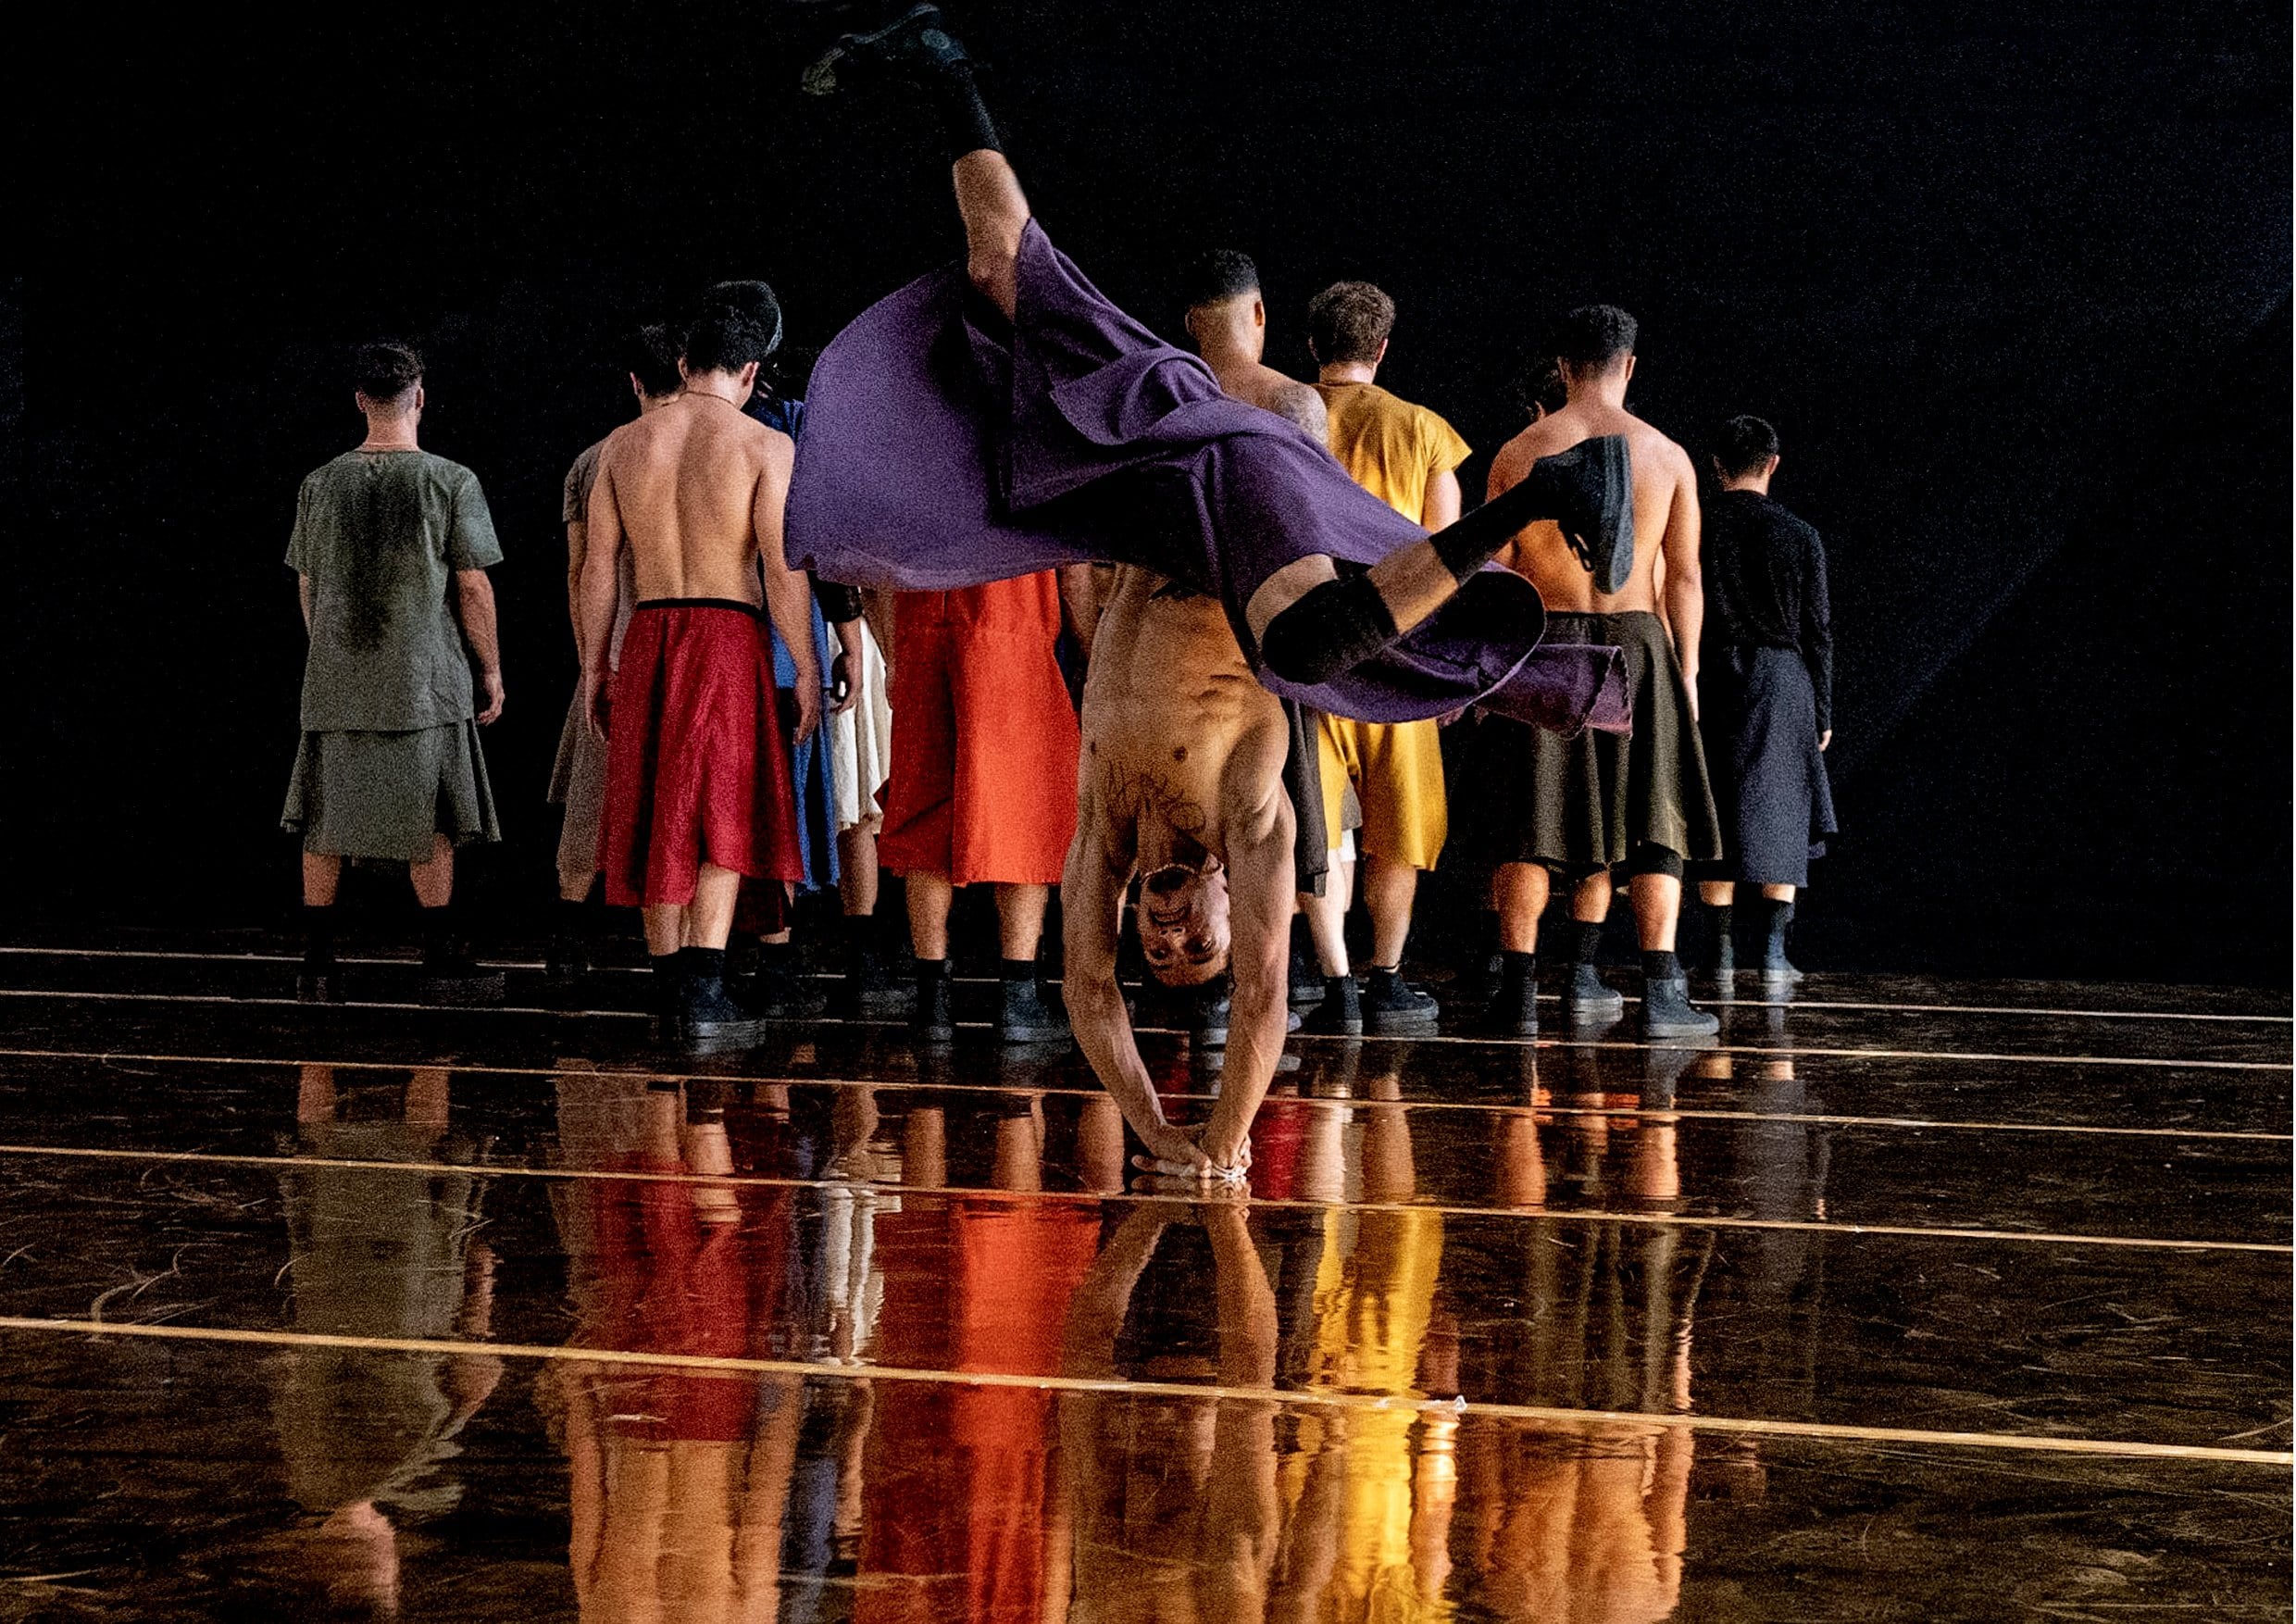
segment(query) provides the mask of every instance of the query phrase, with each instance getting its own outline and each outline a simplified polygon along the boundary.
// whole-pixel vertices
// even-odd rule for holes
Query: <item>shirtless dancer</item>
[[[777,689],[758,611],[760,593],[796,665],[797,739],[809,738],[820,720],[821,691],[806,581],[784,563],[780,520],[793,456],[792,441],[741,410],[780,335],[780,309],[763,282],[715,287],[688,333],[681,395],[618,430],[605,441],[592,494],[582,585],[584,704],[609,753],[601,852],[610,906],[641,906],[666,1035],[691,1043],[755,1040],[764,1021],[724,992],[724,952],[742,878],[793,881],[803,877],[790,764],[773,719]],[[636,601],[616,668],[609,667],[618,559],[626,545],[632,559]]]
[[[1248,1164],[1248,1131],[1272,1078],[1287,1031],[1289,923],[1293,906],[1293,812],[1282,774],[1292,734],[1280,702],[1256,681],[1217,600],[1193,593],[1139,566],[1123,566],[1102,613],[1084,694],[1078,826],[1062,882],[1066,1001],[1078,1042],[1149,1151],[1142,1166],[1165,1173],[1240,1178]],[[1167,1122],[1139,1052],[1116,977],[1123,897],[1136,874],[1142,879],[1137,922],[1149,971],[1168,985],[1199,985],[1232,967],[1233,993],[1218,1102],[1200,1142]]]
[[[1630,315],[1611,306],[1574,309],[1564,322],[1558,363],[1566,402],[1533,422],[1497,454],[1488,481],[1496,502],[1538,461],[1598,434],[1622,437],[1630,451],[1636,527],[1630,567],[1614,580],[1591,580],[1551,523],[1528,526],[1503,557],[1537,587],[1558,635],[1620,645],[1627,656],[1634,721],[1630,738],[1587,735],[1569,740],[1501,720],[1478,728],[1476,767],[1465,782],[1485,796],[1506,784],[1493,896],[1501,918],[1502,987],[1489,1018],[1498,1031],[1525,1035],[1536,1030],[1532,976],[1539,922],[1549,897],[1551,870],[1572,881],[1573,976],[1564,993],[1565,1013],[1579,1020],[1616,1018],[1624,1001],[1599,980],[1593,953],[1612,899],[1612,868],[1626,866],[1646,979],[1641,1018],[1646,1037],[1694,1035],[1716,1031],[1716,1018],[1691,1007],[1675,946],[1684,862],[1719,856],[1719,829],[1696,724],[1700,629],[1704,613],[1694,469],[1683,449],[1624,407],[1638,330]]]

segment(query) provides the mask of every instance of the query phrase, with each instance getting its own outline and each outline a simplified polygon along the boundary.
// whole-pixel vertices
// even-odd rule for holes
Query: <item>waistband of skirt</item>
[[[761,607],[742,601],[706,597],[640,600],[631,606],[633,615],[654,610],[712,609],[734,611],[754,618],[762,618]]]

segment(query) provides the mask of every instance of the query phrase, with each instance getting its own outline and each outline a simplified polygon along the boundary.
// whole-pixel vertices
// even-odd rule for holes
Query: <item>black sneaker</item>
[[[1322,1001],[1305,1014],[1300,1029],[1304,1033],[1327,1036],[1360,1036],[1366,1029],[1359,990],[1352,976],[1337,976],[1325,979],[1325,994]]]
[[[766,1036],[768,1020],[728,993],[721,978],[695,976],[686,979],[680,989],[676,1037],[690,1049],[755,1043]]]
[[[1687,979],[1672,978],[1646,981],[1641,1010],[1641,1028],[1643,1038],[1703,1036],[1717,1032],[1720,1023],[1718,1016],[1694,1008],[1689,1002]]]
[[[465,948],[459,946],[426,955],[418,989],[418,1002],[436,1006],[463,1007],[501,1006],[505,997],[506,981],[503,971],[487,969],[477,964]]]
[[[1491,1036],[1528,1038],[1537,1035],[1536,982],[1531,962],[1525,958],[1510,962],[1503,958],[1496,991],[1491,997],[1476,1028],[1479,1033]]]
[[[1402,978],[1398,969],[1371,969],[1360,1001],[1366,1030],[1380,1034],[1424,1032],[1434,1031],[1440,1013],[1440,1006],[1435,998]]]
[[[895,10],[890,20],[871,30],[843,33],[805,70],[801,83],[805,94],[825,97],[852,83],[889,78],[917,81],[970,60],[963,46],[947,31],[938,6],[917,3]]]
[[[872,943],[863,941],[849,945],[843,974],[836,984],[831,1002],[832,1012],[845,1020],[878,1020],[902,1018],[908,1012],[913,995],[911,989],[895,981]]]
[[[1312,949],[1295,941],[1292,946],[1289,968],[1289,1001],[1293,1007],[1308,1007],[1321,1002],[1326,993],[1326,982]]]
[[[919,1043],[946,1043],[953,1041],[955,1033],[951,999],[951,983],[945,974],[917,978],[910,1022],[912,1034]]]
[[[828,996],[784,965],[761,960],[755,971],[742,983],[742,1001],[765,1019],[783,1021],[813,1019],[827,1012]]]
[[[995,1022],[996,1034],[1000,1042],[1015,1043],[1065,1042],[1072,1035],[1065,1015],[1046,1002],[1038,983],[1033,979],[1001,982],[1002,997]]]
[[[1565,451],[1535,461],[1524,483],[1537,486],[1544,497],[1538,516],[1555,520],[1575,555],[1593,577],[1596,590],[1607,594],[1621,591],[1630,576],[1635,554],[1631,466],[1626,439],[1615,435],[1591,438]]]
[[[1574,1023],[1582,1024],[1616,1020],[1624,1014],[1624,996],[1603,982],[1595,965],[1583,963],[1575,966],[1572,979],[1565,987],[1561,1000],[1564,1016]]]

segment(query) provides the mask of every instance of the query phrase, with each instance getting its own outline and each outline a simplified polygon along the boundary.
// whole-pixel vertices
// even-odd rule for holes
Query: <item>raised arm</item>
[[[1117,956],[1129,865],[1120,867],[1107,842],[1106,818],[1095,792],[1088,788],[1080,797],[1077,831],[1065,868],[1061,895],[1064,935],[1064,999],[1078,1043],[1129,1124],[1154,1158],[1179,1165],[1198,1165],[1205,1159],[1192,1140],[1167,1122],[1140,1054],[1117,978]]]
[[[822,706],[821,676],[812,631],[812,590],[805,577],[787,565],[783,542],[783,509],[793,457],[793,445],[785,436],[767,431],[767,460],[753,498],[753,524],[761,564],[767,611],[792,657],[795,674],[798,717],[794,738],[801,742],[811,737],[820,723]]]
[[[1675,448],[1675,482],[1661,545],[1662,599],[1694,718],[1697,714],[1700,643],[1703,615],[1703,596],[1701,560],[1701,518],[1693,470],[1687,456]]]
[[[594,733],[603,740],[607,731],[606,705],[609,699],[611,639],[618,590],[618,558],[627,542],[618,508],[611,452],[602,457],[589,502],[577,645],[582,659],[584,707]]]

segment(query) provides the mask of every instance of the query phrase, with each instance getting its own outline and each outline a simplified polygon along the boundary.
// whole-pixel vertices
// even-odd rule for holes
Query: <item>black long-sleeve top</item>
[[[1706,507],[1701,551],[1705,606],[1703,647],[1773,647],[1799,653],[1807,668],[1816,694],[1817,727],[1822,734],[1831,729],[1833,653],[1826,554],[1818,531],[1766,494],[1743,491],[1725,491]]]

